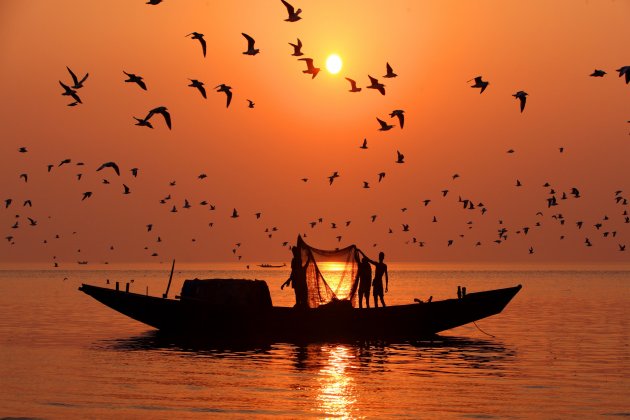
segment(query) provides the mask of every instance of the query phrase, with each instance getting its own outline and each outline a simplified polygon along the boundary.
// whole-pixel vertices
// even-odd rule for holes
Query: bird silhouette
[[[28,151],[26,147],[20,147],[18,150],[19,153],[27,153]]]
[[[32,207],[32,203],[30,199],[28,199],[23,202],[23,207],[30,206],[28,207]]]
[[[621,77],[625,75],[625,80],[626,84],[630,83],[630,66],[623,66],[616,70],[618,73],[619,71],[619,77]]]
[[[368,75],[369,78],[371,83],[367,88],[371,89],[375,89],[379,91],[381,95],[385,95],[385,85],[378,82],[378,79],[374,78],[373,77]]]
[[[149,0],[144,4],[152,5],[156,5],[160,4],[163,0]]]
[[[247,49],[243,54],[247,55],[251,55],[253,56],[259,53],[261,51],[258,49],[254,48],[255,40],[249,35],[245,33],[242,33],[243,37],[248,41]]]
[[[123,70],[123,73],[129,77],[124,81],[127,83],[135,83],[141,88],[146,91],[147,89],[146,83],[143,81],[143,77],[137,75],[132,73],[127,73],[127,72]]]
[[[592,77],[602,77],[606,74],[608,74],[605,71],[597,69],[595,69],[592,74],[589,75]]]
[[[206,91],[204,87],[204,83],[199,81],[200,80],[192,79],[188,79],[192,82],[187,86],[195,88],[200,92],[204,99],[208,98],[206,97]]]
[[[111,168],[115,171],[118,176],[120,176],[120,171],[118,165],[114,162],[109,161],[111,162],[106,162],[101,165],[97,170],[98,171],[100,171],[105,168]]]
[[[307,66],[307,70],[303,70],[303,73],[307,74],[311,74],[313,79],[316,77],[320,70],[320,68],[318,68],[314,67],[313,60],[312,58],[301,58],[297,60],[304,61],[305,61]]]
[[[512,96],[520,100],[520,109],[521,113],[523,112],[525,107],[526,101],[526,96],[529,95],[525,92],[523,91],[519,91],[512,95]]]
[[[484,92],[484,91],[487,87],[489,83],[488,81],[484,81],[482,80],[482,76],[478,76],[468,81],[469,82],[473,80],[475,81],[475,84],[470,87],[475,88],[480,88],[480,94]]]
[[[397,158],[396,163],[402,164],[403,162],[404,164],[404,156],[401,152],[397,150]]]
[[[404,110],[402,110],[398,109],[391,112],[390,115],[391,118],[396,117],[398,118],[401,130],[404,126]]]
[[[397,77],[397,74],[394,73],[392,68],[389,63],[386,63],[386,75],[382,76],[385,78],[393,78]]]
[[[128,186],[125,184],[123,184],[124,191],[123,194],[130,194],[130,190]]]
[[[148,115],[146,116],[144,120],[149,120],[152,116],[156,114],[160,114],[163,116],[168,128],[171,129],[171,117],[166,107],[162,106],[159,106],[149,111]]]
[[[62,96],[70,96],[78,103],[82,103],[81,99],[78,95],[76,91],[70,87],[59,81],[59,83],[65,91],[62,94]]]
[[[236,209],[234,208],[231,216],[229,217],[234,218],[238,218],[239,216],[239,215]]]
[[[71,163],[71,159],[70,158],[62,160],[59,164],[58,167],[61,167],[62,165]]]
[[[191,39],[195,39],[199,40],[200,43],[202,48],[203,56],[206,57],[206,42],[202,33],[194,32],[193,32],[185,36],[187,37],[191,36]]]
[[[351,90],[350,88],[349,92],[359,92],[363,89],[362,88],[358,88],[356,83],[354,80],[347,77],[345,78],[351,85]]]
[[[367,140],[368,139],[364,139],[362,145],[358,148],[364,149],[368,149]]]
[[[73,86],[70,86],[74,89],[79,89],[83,87],[83,84],[88,77],[90,73],[86,73],[84,77],[79,80],[78,78],[72,70],[67,66],[66,67],[71,76],[73,80]]]
[[[301,19],[302,18],[298,15],[302,12],[302,10],[298,8],[297,10],[290,4],[286,1],[285,0],[281,0],[284,5],[287,9],[288,17],[285,21],[290,22],[295,22]]]
[[[248,99],[247,100],[248,104],[248,108],[254,109],[253,108],[255,107],[255,103],[252,100]]]
[[[370,188],[369,183],[370,182],[364,181],[363,182],[363,188],[367,189]]]
[[[223,84],[221,84],[215,87],[215,88],[217,92],[223,92],[225,93],[227,98],[226,103],[226,109],[230,104],[232,99],[232,95],[231,88],[230,86]]]
[[[334,171],[333,174],[328,177],[329,181],[329,185],[332,185],[336,177],[337,179],[340,176],[337,171]]]
[[[295,56],[302,56],[303,54],[301,50],[302,46],[302,43],[300,39],[298,37],[297,42],[297,44],[289,43],[289,45],[293,46],[294,52],[290,55]]]
[[[28,182],[28,174],[24,173],[21,173],[19,177],[25,180],[24,181],[24,182]]]
[[[137,177],[139,168],[131,168],[130,170],[132,174],[133,177]]]
[[[82,201],[88,198],[92,197],[92,192],[88,191],[89,192],[84,192],[83,194]]]
[[[393,128],[395,126],[393,125],[387,124],[386,122],[378,118],[376,118],[380,125],[379,131],[387,131]]]
[[[384,172],[380,172],[378,175],[378,182],[381,182],[382,180],[386,175],[386,173]]]

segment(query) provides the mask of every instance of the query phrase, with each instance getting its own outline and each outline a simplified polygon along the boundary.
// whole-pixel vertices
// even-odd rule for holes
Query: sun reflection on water
[[[324,416],[331,416],[345,418],[352,417],[353,408],[356,402],[356,392],[354,380],[348,371],[352,368],[351,364],[354,360],[355,356],[351,353],[349,347],[342,345],[328,347],[323,349],[328,355],[327,362],[320,370],[318,374],[318,379],[319,389],[317,397],[319,409]]]

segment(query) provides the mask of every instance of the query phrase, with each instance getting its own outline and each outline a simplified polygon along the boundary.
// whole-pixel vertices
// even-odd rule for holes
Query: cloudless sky
[[[627,36],[630,1],[370,1],[292,1],[304,19],[290,24],[281,1],[224,2],[167,0],[155,7],[136,0],[101,2],[4,0],[0,5],[1,140],[0,145],[0,262],[57,261],[157,262],[170,260],[248,262],[288,261],[291,255],[284,242],[292,244],[299,233],[313,246],[325,249],[355,244],[374,256],[382,249],[392,261],[443,262],[624,263],[630,254],[619,249],[630,242],[630,224],[624,222],[628,205],[616,197],[629,198],[630,88],[615,70],[630,63]],[[58,81],[71,84],[66,65],[79,75],[90,74],[79,92],[84,104],[70,108]],[[135,126],[133,116],[142,118],[156,106],[167,106],[174,124],[169,131],[159,115],[151,119],[155,129]],[[307,67],[290,54],[298,37],[303,43],[303,53],[323,69],[315,79],[301,72]],[[334,52],[343,59],[343,68],[337,76],[325,71],[325,59]],[[261,54],[247,57],[243,31],[254,37]],[[143,76],[149,90],[125,82],[123,70]],[[223,82],[233,88],[232,106],[225,108],[225,95],[212,89]],[[369,73],[386,85],[386,96],[367,88]],[[467,81],[479,75],[491,83],[482,95]],[[199,42],[185,36],[194,31],[204,33],[208,50],[204,59]],[[207,99],[188,86],[189,78],[206,83]],[[524,113],[512,95],[521,89],[529,94]],[[404,130],[388,114],[396,108],[405,110]],[[121,176],[98,166],[112,160],[121,167]],[[389,132],[380,132],[376,117],[397,125]],[[363,91],[350,94],[346,76],[356,80]],[[382,79],[388,61],[399,77]],[[459,198],[473,201],[475,210],[464,210]],[[604,78],[588,77],[597,68],[608,72]],[[553,188],[559,205],[546,207]],[[406,156],[404,165],[395,163],[397,149]],[[331,186],[326,178],[336,170],[340,175]],[[580,190],[580,199],[569,194],[573,186]],[[508,238],[496,243],[503,227]],[[85,191],[93,192],[91,199],[80,200]],[[137,179],[131,176],[132,167],[140,168]],[[387,173],[382,182],[376,182],[379,171]],[[3,204],[8,197],[14,201],[7,210]],[[255,109],[248,108],[246,98],[255,102]],[[368,150],[358,148],[367,137]],[[123,196],[123,183],[132,193]],[[230,218],[234,207],[241,217]],[[21,206],[29,198],[33,208]],[[68,157],[71,164],[56,166]],[[182,208],[186,198],[193,207]],[[18,176],[27,172],[28,183]],[[38,222],[30,227],[27,216]]]

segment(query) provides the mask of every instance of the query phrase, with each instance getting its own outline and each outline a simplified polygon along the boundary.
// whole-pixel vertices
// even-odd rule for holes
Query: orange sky
[[[0,200],[14,199],[9,209],[0,208],[0,234],[14,238],[0,242],[0,262],[59,261],[119,262],[194,261],[288,261],[291,253],[281,245],[306,232],[306,241],[322,249],[354,244],[374,255],[383,249],[391,261],[464,262],[628,262],[628,252],[619,252],[619,244],[630,244],[630,224],[624,223],[625,206],[615,202],[615,191],[630,199],[627,158],[630,150],[630,88],[614,70],[630,63],[626,32],[630,1],[447,2],[443,1],[292,1],[303,10],[300,22],[284,22],[286,11],[280,0],[248,2],[182,2],[167,0],[155,7],[133,0],[102,2],[5,0],[0,7],[2,141],[0,145]],[[79,93],[84,103],[70,108],[57,81],[72,82],[65,67],[90,75]],[[144,117],[150,108],[167,106],[174,122],[170,132],[157,115],[153,130],[135,126],[133,116]],[[287,43],[302,39],[304,53],[324,70],[312,80]],[[379,133],[376,117],[399,124],[387,115],[394,109],[405,109],[405,127]],[[337,76],[322,68],[329,53],[339,53],[345,65]],[[149,91],[124,83],[123,70],[144,76]],[[241,54],[247,47],[241,31],[253,36],[261,53],[253,57]],[[234,88],[231,108],[225,108],[225,96],[211,89],[222,82]],[[479,74],[491,83],[482,96],[466,82]],[[366,88],[368,73],[386,84],[387,96]],[[199,43],[184,36],[193,31],[204,33],[209,52],[204,60]],[[458,197],[484,203],[488,213],[463,209]],[[189,77],[206,82],[208,100],[187,85]],[[522,89],[530,94],[523,115],[513,94]],[[121,176],[96,168],[108,160],[119,163]],[[550,189],[541,187],[547,181],[556,192],[559,206],[546,208]],[[350,94],[344,76],[355,79],[364,91]],[[559,199],[574,187],[580,190],[581,198]],[[386,61],[399,76],[383,80]],[[507,228],[507,240],[494,244],[501,227]],[[603,78],[588,77],[596,67],[609,73]],[[335,170],[342,175],[329,187],[327,177]],[[405,164],[396,164],[396,149],[405,154]],[[215,212],[199,204],[203,199],[217,206]],[[132,166],[141,169],[137,179],[130,176]],[[72,158],[71,165],[55,166],[64,158]],[[81,202],[84,191],[93,191],[93,197]],[[368,139],[368,150],[358,149],[364,137]],[[158,202],[170,193],[172,199],[164,206]],[[25,199],[32,199],[33,208],[21,207]],[[122,195],[123,183],[129,186],[132,194]],[[382,183],[376,181],[380,171],[387,172]],[[252,99],[257,107],[248,109],[246,99]],[[194,206],[182,210],[185,198]],[[234,207],[242,216],[230,219]],[[269,239],[266,229],[278,228]],[[27,216],[39,222],[29,227]],[[27,184],[18,176],[28,172]],[[321,216],[323,223],[310,227]],[[25,145],[29,153],[17,153]]]

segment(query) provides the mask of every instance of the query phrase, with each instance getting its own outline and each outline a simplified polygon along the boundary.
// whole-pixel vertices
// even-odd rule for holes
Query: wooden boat
[[[259,264],[258,267],[265,268],[281,268],[286,267],[286,263],[284,263],[281,265],[276,265],[265,263],[261,264]]]
[[[353,308],[349,301],[336,301],[314,308],[277,307],[272,305],[268,287],[264,280],[217,279],[203,280],[185,280],[180,297],[173,299],[156,297],[84,284],[78,289],[103,304],[129,317],[165,332],[188,335],[206,339],[262,339],[289,340],[296,339],[319,340],[358,338],[390,338],[411,339],[429,336],[500,313],[521,288],[521,284],[513,287],[466,294],[464,298],[364,309]]]

